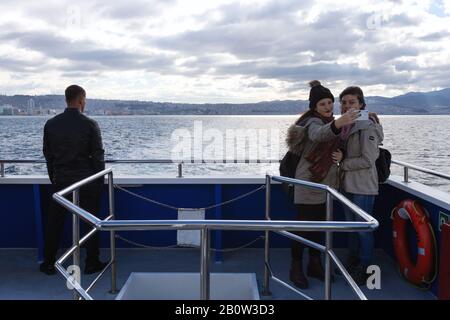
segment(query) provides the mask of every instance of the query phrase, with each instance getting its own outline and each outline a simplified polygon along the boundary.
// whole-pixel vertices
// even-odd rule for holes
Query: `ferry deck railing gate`
[[[268,233],[272,231],[315,248],[325,253],[325,299],[331,299],[331,263],[334,262],[342,273],[352,289],[360,299],[366,299],[361,289],[357,286],[333,251],[332,236],[333,232],[371,232],[378,227],[378,221],[359,208],[334,189],[327,186],[295,179],[266,175],[266,220],[115,220],[114,197],[114,185],[112,168],[108,168],[92,176],[80,181],[53,195],[54,200],[71,212],[73,216],[73,240],[72,247],[58,259],[55,265],[58,271],[73,285],[75,299],[93,299],[89,292],[110,267],[111,269],[111,293],[117,293],[116,272],[115,231],[174,230],[200,230],[201,234],[200,250],[201,254],[200,263],[200,298],[206,300],[210,299],[210,231],[218,230],[265,231],[266,235],[265,246],[264,283],[263,294],[270,294],[269,287],[269,277],[307,299],[313,299],[273,275],[270,265],[270,243]],[[327,194],[327,221],[283,221],[270,219],[270,189],[272,182],[288,183],[321,190]],[[85,290],[79,281],[62,265],[72,256],[75,267],[79,270],[80,256],[80,247],[97,231],[105,231],[110,232],[110,243],[111,259],[107,265]],[[79,207],[79,189],[85,185],[105,176],[108,178],[109,216],[102,220]],[[363,220],[354,222],[332,221],[333,213],[333,198],[340,202]],[[325,246],[305,239],[288,231],[321,231],[326,232]],[[94,227],[81,240],[79,236],[79,224],[80,218]],[[72,202],[65,198],[72,193]]]

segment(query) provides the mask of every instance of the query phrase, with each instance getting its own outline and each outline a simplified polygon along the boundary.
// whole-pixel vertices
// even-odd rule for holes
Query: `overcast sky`
[[[335,96],[348,85],[361,85],[368,95],[392,96],[411,91],[427,91],[450,87],[450,0],[365,0],[349,1],[329,0],[217,1],[211,0],[197,1],[116,0],[112,1],[88,0],[67,1],[63,0],[1,0],[0,5],[0,94],[62,94],[66,86],[75,83],[85,86],[89,97],[112,99],[131,99],[182,102],[250,102],[281,99],[307,99],[307,81],[317,78],[331,88]]]

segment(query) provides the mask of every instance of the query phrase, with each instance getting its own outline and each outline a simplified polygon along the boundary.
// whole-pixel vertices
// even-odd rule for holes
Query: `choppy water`
[[[296,116],[106,116],[95,117],[101,127],[107,159],[163,159],[180,158],[173,151],[181,147],[180,141],[186,143],[190,140],[192,152],[184,155],[188,157],[194,156],[198,158],[210,158],[252,158],[269,159],[281,158],[286,150],[284,139],[287,128],[294,120]],[[450,116],[382,116],[381,120],[384,128],[385,136],[384,146],[389,149],[395,159],[422,166],[446,173],[450,173]],[[43,159],[42,151],[42,139],[43,127],[48,118],[44,117],[0,117],[0,159]],[[264,175],[267,169],[275,173],[279,170],[277,164],[189,164],[184,167],[184,176],[203,175]],[[113,165],[116,174],[136,174],[177,176],[177,169],[175,165],[139,165]],[[7,174],[46,174],[45,165],[9,165],[6,169]],[[444,180],[412,171],[409,177],[429,185],[436,186],[445,191],[450,191],[450,183]],[[401,167],[393,166],[394,174],[401,174]],[[173,133],[181,133],[176,140]],[[236,140],[233,134],[242,137]]]

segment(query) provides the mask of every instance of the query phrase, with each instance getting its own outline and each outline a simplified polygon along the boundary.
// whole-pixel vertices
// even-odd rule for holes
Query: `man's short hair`
[[[72,85],[68,87],[67,87],[65,91],[65,98],[67,103],[69,103],[77,99],[81,96],[86,96],[86,91],[81,87],[77,85]]]

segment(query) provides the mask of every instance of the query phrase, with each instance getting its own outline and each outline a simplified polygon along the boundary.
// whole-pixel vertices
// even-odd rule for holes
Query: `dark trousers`
[[[326,203],[317,205],[313,205],[301,204],[297,205],[298,210],[297,215],[297,220],[302,221],[324,221],[326,218]],[[292,260],[302,260],[304,250],[307,246],[297,241],[292,241],[291,250],[291,256]],[[297,235],[307,239],[314,242],[321,244],[323,243],[323,236],[321,232],[316,232],[303,231],[299,232],[293,232]],[[309,247],[309,252],[310,256],[320,256],[320,251]]]
[[[45,263],[53,265],[55,262],[55,257],[60,246],[63,233],[66,215],[72,218],[73,214],[67,215],[68,211],[55,201],[56,200],[51,199],[47,222],[45,231],[44,260]],[[100,212],[100,205],[101,185],[94,184],[84,186],[80,190],[80,207],[97,217]],[[98,233],[95,233],[84,245],[87,251],[86,264],[95,263],[99,258],[99,240]],[[59,184],[57,185],[52,185],[52,194],[66,188],[70,184]],[[93,227],[90,227],[80,219],[81,233],[83,235]],[[72,202],[72,193],[65,197]]]

